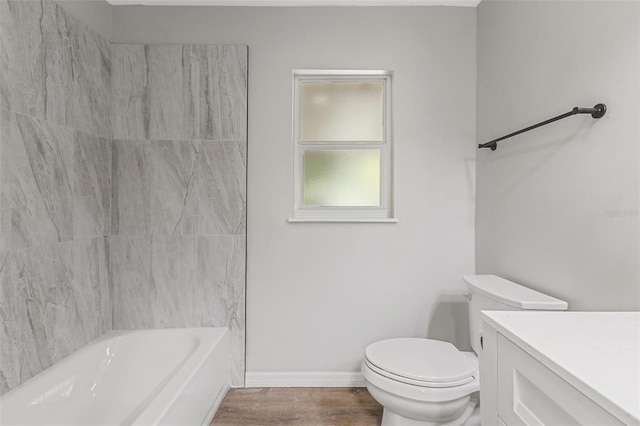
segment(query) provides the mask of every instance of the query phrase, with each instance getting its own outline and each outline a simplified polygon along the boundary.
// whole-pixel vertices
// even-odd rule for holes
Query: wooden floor
[[[365,388],[247,388],[243,389],[231,389],[225,397],[210,426],[273,425],[340,426],[344,425],[363,426],[379,426],[382,418],[382,407],[373,399]]]

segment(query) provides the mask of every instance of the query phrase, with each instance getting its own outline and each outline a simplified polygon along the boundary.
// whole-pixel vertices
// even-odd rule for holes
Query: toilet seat
[[[410,400],[428,402],[445,402],[450,401],[467,396],[479,390],[480,379],[477,375],[470,382],[463,385],[446,387],[434,387],[417,385],[394,379],[381,374],[371,368],[371,364],[365,361],[362,364],[361,370],[366,383],[371,393],[371,386],[381,389],[390,394]],[[468,354],[470,359],[473,355]]]
[[[381,341],[370,345],[366,348],[364,362],[372,371],[387,378],[411,385],[432,388],[444,388],[464,385],[474,380],[477,375],[477,363],[473,363],[469,358],[450,343],[431,339],[413,338],[400,338]]]
[[[383,377],[405,384],[428,388],[447,388],[459,386],[466,384],[474,380],[473,375],[465,379],[454,382],[446,383],[436,383],[417,380],[394,374],[379,368],[371,363],[366,358],[363,363],[372,371]]]

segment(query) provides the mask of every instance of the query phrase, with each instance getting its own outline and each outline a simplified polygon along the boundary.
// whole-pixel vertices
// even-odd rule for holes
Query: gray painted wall
[[[2,42],[2,59],[0,63],[1,105],[0,146],[0,393],[4,393],[94,339],[111,329],[111,302],[108,284],[108,251],[106,237],[110,232],[111,168],[111,127],[109,107],[111,84],[109,43],[69,16],[56,3],[29,1],[8,2],[3,0],[0,4],[0,38]]]
[[[438,7],[364,8],[246,8],[116,7],[114,13],[114,41],[128,43],[228,43],[249,45],[248,257],[247,294],[247,371],[311,371],[358,372],[366,344],[385,338],[403,336],[430,336],[454,341],[461,347],[468,347],[465,291],[461,276],[474,271],[475,49],[475,9]],[[393,71],[393,112],[395,155],[395,203],[399,224],[287,224],[291,211],[293,149],[291,131],[292,70],[296,68],[388,69]]]
[[[586,116],[572,117],[504,142],[496,151],[482,150],[477,153],[476,257],[477,272],[497,274],[566,300],[572,310],[634,310],[640,308],[640,219],[639,212],[640,131],[640,2],[621,2],[533,1],[517,2],[483,1],[478,8],[478,55],[477,105],[478,141],[482,142],[579,106],[590,107],[600,102],[608,104],[608,114],[598,121]]]

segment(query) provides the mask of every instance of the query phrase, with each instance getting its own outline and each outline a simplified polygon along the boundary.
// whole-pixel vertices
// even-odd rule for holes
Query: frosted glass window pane
[[[344,82],[338,81],[323,81],[321,82],[300,82],[300,106],[301,110],[300,141],[383,141],[383,82],[379,81]]]
[[[380,206],[380,150],[307,150],[304,154],[303,166],[304,170],[304,206],[338,206],[367,207]]]

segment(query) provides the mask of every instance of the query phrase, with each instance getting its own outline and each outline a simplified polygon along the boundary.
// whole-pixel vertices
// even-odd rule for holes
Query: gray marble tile
[[[112,217],[112,229],[114,234],[193,234],[200,235],[245,234],[246,212],[246,165],[243,151],[244,143],[236,142],[193,141],[114,141],[114,171]]]
[[[148,70],[145,45],[137,44],[112,44],[111,49],[112,71],[112,89],[111,104],[113,135],[114,139],[131,140],[146,139],[148,135],[149,117],[148,90]]]
[[[197,269],[197,278],[194,293],[194,305],[195,325],[200,326],[229,327],[231,340],[231,377],[233,386],[244,386],[245,314],[245,236],[199,236],[196,241]]]
[[[0,2],[2,53],[0,57],[0,92],[4,103],[11,110],[39,118],[45,118],[52,123],[106,137],[111,137],[110,111],[109,106],[111,90],[111,64],[109,43],[72,17],[52,1],[5,1]]]
[[[46,95],[44,46],[40,20],[42,16],[42,3],[37,1],[16,1],[0,0],[0,95],[4,106],[12,110],[32,116],[45,117],[45,99]]]
[[[100,306],[97,311],[101,322],[102,333],[110,332],[113,328],[113,297],[111,285],[110,257],[109,236],[103,236],[105,237],[92,239],[93,243],[96,244],[99,250],[99,273],[100,293],[104,296],[100,298]]]
[[[28,314],[28,300],[23,296],[27,293],[24,281],[17,281],[13,278],[17,277],[15,253],[4,251],[0,255],[0,342],[0,394],[3,394],[44,369],[49,361],[48,357],[44,357],[44,366],[43,364],[36,339],[38,337],[30,325],[30,318]]]
[[[182,88],[183,94],[182,98],[183,104],[183,119],[185,131],[184,134],[185,138],[190,140],[203,139],[200,129],[200,122],[204,115],[202,110],[203,104],[202,100],[207,87],[207,83],[204,64],[206,64],[206,45],[182,45],[182,52],[183,80]]]
[[[136,141],[127,141],[117,140],[113,142],[112,159],[112,199],[111,214],[112,224],[111,229],[113,235],[149,234],[151,230],[151,198],[150,143],[144,140]]]
[[[183,95],[183,84],[182,45],[139,45],[117,44],[112,46],[112,86],[113,90],[112,101],[114,136],[119,139],[185,139],[184,99],[189,93]]]
[[[154,234],[195,234],[198,217],[205,213],[200,210],[199,191],[201,176],[200,169],[201,143],[197,141],[158,141],[150,143],[149,148],[151,161],[150,172],[151,192],[150,196],[151,226]]]
[[[241,234],[245,232],[246,183],[246,172],[245,159],[241,151],[242,143],[230,142],[196,141],[161,141],[149,144],[151,163],[151,189],[151,219],[153,232],[167,234],[215,234]]]
[[[73,185],[73,235],[75,239],[109,235],[111,222],[111,166],[112,162],[111,153],[111,140],[76,131],[74,135],[74,162]]]
[[[110,231],[111,176],[111,155],[110,140],[93,136],[61,126],[53,125],[42,119],[36,119],[20,114],[2,110],[0,141],[1,158],[0,177],[0,233],[3,249],[15,249],[34,246],[49,242],[69,241],[74,238],[86,238],[108,235]]]
[[[231,346],[231,358],[230,373],[232,386],[237,387],[244,387],[245,383],[245,362],[246,318],[246,298],[245,294],[246,284],[244,278],[240,281],[234,281],[227,284],[229,289],[233,289],[232,291],[236,298],[237,304],[229,316],[229,321],[228,326],[230,330]]]
[[[190,103],[190,92],[183,93],[183,86],[188,86],[188,79],[183,72],[183,45],[147,45],[145,48],[147,52],[148,80],[148,94],[149,112],[148,139],[154,140],[165,139],[188,139],[187,124],[185,117],[185,106]]]
[[[152,328],[153,322],[150,301],[153,296],[154,288],[151,272],[151,235],[137,235],[135,236],[113,236],[109,237],[110,262],[110,275],[113,305],[113,329],[121,329]]]
[[[112,107],[115,137],[120,139],[189,140],[246,141],[247,75],[247,46],[161,45],[112,45],[112,84],[113,92]]]
[[[72,75],[74,63],[74,54],[79,53],[74,50],[75,33],[73,34],[72,22],[66,18],[66,13],[58,13],[58,6],[51,2],[42,2],[43,8],[40,24],[40,31],[42,35],[44,70],[45,89],[44,98],[45,118],[51,122],[62,125],[67,125],[69,111],[73,110],[73,103],[80,100],[67,97],[75,90],[76,76]]]
[[[206,86],[201,93],[200,124],[200,138],[210,140],[237,141],[246,141],[247,111],[247,46],[220,45],[206,45],[207,59],[201,61],[201,68],[206,64],[206,74],[201,70],[201,77],[205,76]]]
[[[107,138],[112,138],[110,103],[111,95],[111,70],[110,43],[85,27],[73,18],[65,16],[71,30],[72,38],[71,83],[67,88],[65,95],[67,104],[65,125],[69,127]],[[59,16],[63,9],[56,5]],[[57,107],[53,104],[47,111]]]
[[[74,137],[73,131],[60,126],[52,125],[43,120],[36,119],[4,110],[2,114],[2,132],[0,136],[0,149],[2,153],[2,164],[0,168],[0,204],[2,249],[15,249],[50,242],[68,241],[73,237],[72,214],[72,184]]]
[[[211,234],[215,235],[226,234],[246,234],[246,160],[243,142],[215,142],[203,141],[199,163],[199,182],[198,191],[199,211],[197,217],[197,233],[201,235]]]
[[[54,351],[55,361],[65,356],[91,341],[99,337],[111,329],[112,319],[110,294],[108,276],[109,271],[108,262],[108,248],[105,237],[75,240],[66,244],[70,252],[71,263],[68,267],[72,272],[72,277],[69,285],[72,291],[71,303],[70,307],[73,307],[73,322],[70,328],[65,324],[65,331],[69,328],[69,340],[76,343],[72,346],[65,345],[63,340],[58,350]],[[55,336],[58,343],[59,330],[55,329]],[[53,345],[55,349],[58,345]]]
[[[0,312],[3,321],[2,334],[3,350],[0,362],[0,388],[5,391],[21,383],[109,330],[111,321],[110,312],[104,308],[110,305],[108,288],[106,246],[103,238],[49,244],[5,253],[2,258]]]
[[[195,268],[195,249],[194,236],[155,236],[113,236],[110,240],[112,281],[114,300],[114,329],[127,329],[173,327],[193,327],[193,292]]]
[[[191,236],[175,236],[153,235],[152,239],[151,256],[151,269],[152,281],[155,286],[155,297],[152,301],[152,310],[154,318],[154,327],[188,327],[194,325],[193,313],[195,274],[195,238]]]

